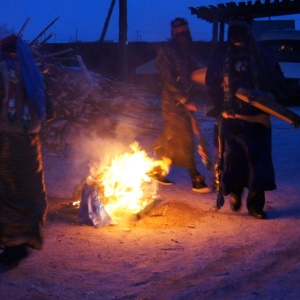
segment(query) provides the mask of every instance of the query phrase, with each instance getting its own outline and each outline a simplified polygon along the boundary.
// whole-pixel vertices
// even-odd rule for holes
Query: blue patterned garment
[[[103,204],[100,200],[97,189],[95,185],[91,185],[85,184],[82,191],[81,195],[80,206],[78,214],[78,221],[80,225],[90,225],[96,227],[94,228],[99,228],[112,223],[112,219],[107,212]]]

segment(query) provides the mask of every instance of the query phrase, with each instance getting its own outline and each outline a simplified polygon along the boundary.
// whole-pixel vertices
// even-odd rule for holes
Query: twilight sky
[[[1,0],[0,19],[0,38],[1,36],[1,28],[17,34],[29,16],[30,20],[24,32],[23,39],[31,41],[51,22],[57,17],[59,18],[52,27],[48,29],[42,39],[53,32],[54,36],[48,42],[91,41],[95,41],[99,40],[103,27],[112,0]],[[170,21],[176,17],[185,17],[189,22],[192,35],[194,40],[199,40],[210,41],[212,34],[212,25],[192,15],[188,7],[208,6],[209,4],[227,3],[233,0],[135,0],[128,0],[128,41],[145,41],[149,42],[156,41],[164,41],[170,37]],[[105,39],[116,41],[118,40],[118,30],[119,0],[117,0],[113,12]],[[280,18],[296,20],[296,28],[300,22],[300,15],[294,15]]]

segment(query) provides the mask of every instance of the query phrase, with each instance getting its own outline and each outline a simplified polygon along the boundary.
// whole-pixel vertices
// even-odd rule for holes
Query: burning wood
[[[159,199],[156,199],[150,203],[144,208],[139,212],[136,215],[136,217],[138,220],[150,214],[155,207],[156,207],[163,201]],[[164,215],[166,211],[168,206],[167,205],[163,213],[161,213],[151,214],[151,216],[162,216]]]

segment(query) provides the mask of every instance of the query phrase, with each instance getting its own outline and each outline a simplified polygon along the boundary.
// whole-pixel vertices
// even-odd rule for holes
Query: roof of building
[[[254,1],[249,1],[236,3],[236,2],[221,3],[217,5],[213,5],[196,7],[189,7],[192,15],[195,15],[199,18],[211,23],[215,22],[219,22],[228,23],[230,16],[234,13],[238,11],[243,11],[243,10],[252,15],[254,19],[258,18],[288,15],[296,14],[300,13],[300,0],[266,0],[263,2],[260,0],[256,0]]]

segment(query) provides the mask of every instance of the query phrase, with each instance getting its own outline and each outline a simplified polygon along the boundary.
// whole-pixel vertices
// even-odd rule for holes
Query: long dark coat
[[[175,49],[171,47],[160,48],[157,55],[156,64],[161,76],[162,100],[163,132],[157,140],[153,151],[160,157],[165,156],[172,160],[172,165],[187,168],[192,176],[197,175],[196,165],[194,157],[194,139],[191,118],[191,113],[179,101],[185,96],[189,101],[192,94],[192,83],[190,79],[191,74],[197,67],[196,61],[191,57],[181,57]]]

